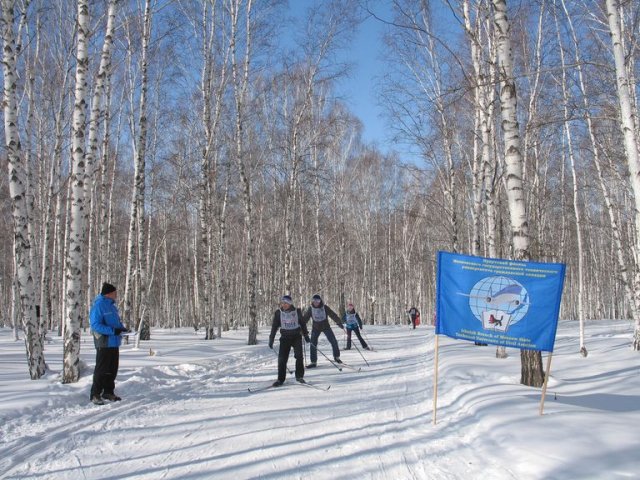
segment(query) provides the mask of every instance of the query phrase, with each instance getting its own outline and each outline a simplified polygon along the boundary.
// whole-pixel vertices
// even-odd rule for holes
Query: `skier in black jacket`
[[[309,319],[313,320],[312,324],[310,358],[310,363],[306,368],[313,368],[317,366],[317,344],[320,333],[324,333],[326,337],[332,345],[334,359],[336,363],[341,363],[338,343],[329,323],[329,318],[333,319],[340,328],[344,329],[339,316],[329,307],[325,305],[320,295],[316,294],[312,298],[312,303],[304,312],[302,319],[305,324]]]
[[[293,347],[296,361],[295,374],[297,381],[303,381],[304,373],[304,362],[302,346],[302,337],[307,343],[310,341],[307,328],[306,323],[302,321],[302,315],[301,310],[294,307],[292,299],[289,295],[284,295],[281,299],[279,309],[275,311],[272,323],[272,327],[269,339],[269,348],[273,349],[273,344],[277,330],[280,329],[280,344],[278,356],[278,378],[273,384],[274,387],[278,387],[284,383],[286,376],[287,368],[287,364],[291,348]]]

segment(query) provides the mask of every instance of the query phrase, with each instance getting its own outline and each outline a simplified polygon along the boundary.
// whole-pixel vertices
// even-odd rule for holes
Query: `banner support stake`
[[[433,417],[432,422],[434,426],[436,423],[437,406],[438,384],[438,369],[439,347],[439,336],[437,333],[435,336],[434,367],[434,382],[433,405]]]
[[[548,381],[550,374],[551,361],[552,357],[552,352],[549,352],[549,355],[547,361],[547,367],[545,372],[545,376],[542,391],[541,400],[539,412],[539,415],[543,415],[544,404],[546,393]]]

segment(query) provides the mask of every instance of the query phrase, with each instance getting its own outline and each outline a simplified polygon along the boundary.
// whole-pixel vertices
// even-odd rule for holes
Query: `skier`
[[[410,317],[410,322],[413,326],[414,330],[418,324],[419,326],[420,322],[420,315],[419,310],[415,307],[411,307],[407,312]]]
[[[304,375],[304,363],[302,347],[302,337],[308,344],[310,340],[305,322],[302,321],[302,314],[300,310],[295,308],[292,299],[288,294],[281,297],[279,309],[275,311],[272,322],[272,326],[268,346],[272,349],[277,330],[280,329],[280,344],[278,356],[278,378],[273,384],[274,388],[280,386],[285,382],[287,368],[287,364],[291,348],[293,347],[296,361],[295,373],[296,381],[302,382]]]
[[[361,319],[358,313],[356,312],[353,304],[349,303],[347,306],[347,310],[343,318],[347,333],[347,344],[346,348],[347,350],[351,349],[351,335],[354,331],[362,346],[366,350],[370,350],[367,344],[360,334],[360,330],[364,327]]]
[[[105,282],[101,288],[101,292],[95,299],[90,311],[90,324],[96,350],[96,362],[90,396],[91,402],[97,405],[104,405],[103,399],[111,401],[118,401],[122,399],[114,393],[115,383],[119,365],[119,347],[121,343],[121,333],[130,332],[121,322],[115,301],[117,296],[116,287]]]
[[[312,298],[311,304],[305,311],[303,315],[303,322],[306,323],[309,319],[313,320],[312,324],[310,358],[310,362],[307,368],[313,368],[317,366],[317,344],[320,333],[324,333],[326,337],[332,346],[334,361],[337,363],[341,363],[338,343],[329,323],[328,317],[333,319],[340,328],[344,329],[340,318],[331,308],[324,304],[323,300],[319,294],[315,294]]]

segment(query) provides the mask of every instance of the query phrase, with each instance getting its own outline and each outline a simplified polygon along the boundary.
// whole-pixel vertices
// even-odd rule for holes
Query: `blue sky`
[[[363,22],[355,36],[351,49],[344,53],[353,64],[352,71],[349,77],[341,81],[338,86],[345,96],[345,100],[349,105],[352,111],[360,118],[364,125],[363,137],[366,143],[377,143],[382,151],[386,152],[391,148],[389,142],[382,110],[378,105],[376,90],[377,78],[383,73],[385,66],[381,58],[381,53],[383,44],[382,37],[385,28],[384,24],[376,19],[370,17]]]
[[[386,131],[383,110],[377,105],[376,90],[376,79],[384,70],[384,62],[380,59],[383,45],[382,36],[386,27],[383,23],[374,18],[367,18],[355,33],[351,48],[342,50],[339,55],[340,59],[351,64],[351,70],[349,76],[339,81],[337,85],[338,95],[343,98],[351,111],[362,121],[364,126],[363,139],[367,144],[376,143],[382,152],[388,153],[392,148]],[[289,5],[292,13],[297,16],[302,14],[310,6],[323,0],[289,0]],[[390,18],[389,7],[376,7],[376,13],[383,18]],[[344,0],[352,2],[357,6],[356,0]]]

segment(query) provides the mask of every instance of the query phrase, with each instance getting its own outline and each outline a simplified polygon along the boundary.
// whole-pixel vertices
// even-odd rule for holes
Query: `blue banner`
[[[436,323],[436,333],[459,339],[528,350],[553,351],[565,273],[565,265],[556,263],[540,263],[486,258],[442,252],[438,253]]]

